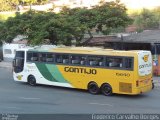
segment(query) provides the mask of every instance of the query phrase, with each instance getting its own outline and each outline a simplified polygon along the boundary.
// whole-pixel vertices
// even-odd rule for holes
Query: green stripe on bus
[[[57,66],[55,65],[50,64],[36,63],[36,65],[38,69],[45,79],[49,80],[50,81],[64,83],[68,83],[67,80],[65,80],[63,76],[60,72]]]
[[[49,71],[55,79],[59,82],[64,83],[68,83],[63,76],[56,65],[46,64],[46,68],[47,67]]]
[[[58,82],[52,75],[49,71],[45,64],[40,63],[36,63],[36,65],[38,69],[45,79],[46,79],[50,81]]]

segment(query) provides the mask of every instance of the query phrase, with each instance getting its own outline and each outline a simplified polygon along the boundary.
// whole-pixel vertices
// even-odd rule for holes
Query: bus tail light
[[[139,85],[139,81],[137,79],[136,83],[136,87],[140,86]]]

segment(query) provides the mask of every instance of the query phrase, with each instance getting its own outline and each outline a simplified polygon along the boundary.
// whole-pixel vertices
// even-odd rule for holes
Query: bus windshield
[[[15,59],[15,67],[19,67],[23,66],[23,59]]]
[[[13,61],[13,67],[15,72],[18,73],[23,71],[24,63],[24,51],[17,51],[16,54],[15,59]]]

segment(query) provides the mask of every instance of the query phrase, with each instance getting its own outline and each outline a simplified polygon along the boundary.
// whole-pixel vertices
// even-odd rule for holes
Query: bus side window
[[[103,62],[99,62],[99,66],[104,66],[104,63]]]
[[[130,69],[132,68],[133,64],[133,59],[131,58],[125,58],[125,68]]]
[[[111,65],[110,60],[108,57],[107,57],[106,56],[105,65],[106,67],[110,67],[110,63]]]
[[[88,57],[89,65],[92,66],[103,66],[103,60],[104,60],[103,56],[90,56]]]
[[[58,55],[60,54],[56,55],[56,63],[62,63],[62,55]]]
[[[65,64],[69,63],[69,59],[63,59],[63,63]]]
[[[32,54],[31,61],[38,61],[38,53],[34,53],[34,51]]]
[[[39,61],[42,62],[46,62],[46,54],[44,53],[39,53]]]
[[[57,54],[56,57],[56,62],[59,63],[68,64],[69,62],[69,55],[65,55]]]
[[[62,55],[63,62],[64,64],[68,64],[69,62],[69,55]]]
[[[51,53],[47,54],[46,61],[47,62],[54,62],[54,58],[55,58],[54,54],[49,54]]]
[[[32,52],[28,52],[27,55],[27,61],[38,61],[38,53]]]
[[[113,67],[122,68],[123,66],[122,62],[123,64],[123,59],[121,58],[108,57],[106,60],[106,66],[109,67]]]
[[[79,65],[80,63],[80,56],[76,55],[72,55],[70,56],[71,62],[71,64]]]
[[[32,55],[32,53],[28,52],[27,55],[27,61],[31,61]]]
[[[80,56],[80,65],[86,65],[87,57],[85,56]]]

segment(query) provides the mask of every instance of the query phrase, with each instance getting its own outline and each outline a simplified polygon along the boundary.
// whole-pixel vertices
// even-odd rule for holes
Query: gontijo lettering
[[[95,74],[93,75],[97,74],[97,70],[95,69],[90,69],[82,68],[68,67],[64,67],[64,71],[67,72],[79,73],[88,74]]]
[[[150,67],[152,66],[151,62],[150,64],[147,64],[139,65],[139,69]]]

